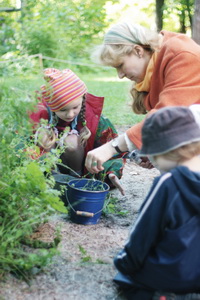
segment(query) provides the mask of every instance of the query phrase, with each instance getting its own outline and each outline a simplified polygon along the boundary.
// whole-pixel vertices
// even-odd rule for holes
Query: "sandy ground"
[[[126,196],[121,196],[118,190],[113,190],[109,193],[113,198],[117,198],[115,205],[116,213],[103,213],[98,224],[92,225],[84,225],[72,223],[68,216],[64,215],[56,215],[51,218],[48,223],[42,226],[37,233],[40,240],[47,241],[51,240],[58,225],[61,229],[61,233],[62,239],[58,247],[60,251],[60,255],[55,257],[52,264],[45,268],[44,272],[39,274],[31,280],[29,286],[26,282],[21,281],[8,274],[7,280],[0,282],[0,300],[97,300],[122,300],[123,296],[118,292],[112,280],[116,272],[113,263],[113,258],[123,246],[128,236],[129,231],[137,215],[137,212],[155,176],[159,175],[158,170],[154,169],[149,170],[141,168],[134,162],[127,161],[121,181],[126,191]],[[120,215],[119,211],[127,211],[126,215]]]

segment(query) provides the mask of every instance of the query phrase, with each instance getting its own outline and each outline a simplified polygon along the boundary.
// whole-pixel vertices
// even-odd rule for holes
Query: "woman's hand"
[[[111,142],[109,142],[105,144],[88,152],[86,158],[85,162],[85,166],[89,172],[93,174],[95,173],[99,173],[100,171],[104,170],[103,163],[110,159],[113,155],[117,153],[113,147],[112,148]]]
[[[118,153],[114,147],[112,145],[113,139],[105,144],[88,152],[86,157],[85,166],[91,174],[96,173],[97,173],[103,170],[104,170],[103,165],[104,161],[105,162]],[[128,150],[127,147],[125,140],[124,134],[122,134],[118,136],[118,145],[121,150],[122,151],[126,152]]]

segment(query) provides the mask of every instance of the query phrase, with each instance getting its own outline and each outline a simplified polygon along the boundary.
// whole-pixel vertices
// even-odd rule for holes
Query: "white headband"
[[[127,22],[123,22],[115,25],[111,27],[109,31],[105,34],[104,40],[104,44],[132,44],[149,45],[149,43],[146,38],[146,35],[145,28],[138,24],[132,24]]]

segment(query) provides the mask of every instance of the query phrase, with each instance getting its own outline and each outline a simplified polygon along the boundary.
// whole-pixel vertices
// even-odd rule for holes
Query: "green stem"
[[[57,163],[57,165],[59,165],[73,172],[73,173],[79,177],[82,177],[72,169],[64,164],[62,163]]]

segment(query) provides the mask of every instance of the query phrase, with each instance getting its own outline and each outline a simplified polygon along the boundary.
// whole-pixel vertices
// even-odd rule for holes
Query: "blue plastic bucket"
[[[107,184],[103,182],[98,180],[87,179],[83,179],[79,179],[71,180],[67,183],[68,187],[67,186],[66,197],[69,205],[70,211],[69,210],[71,222],[72,221],[79,224],[89,225],[93,224],[97,224],[101,216],[101,213],[103,209],[105,199],[110,189],[110,188]]]

